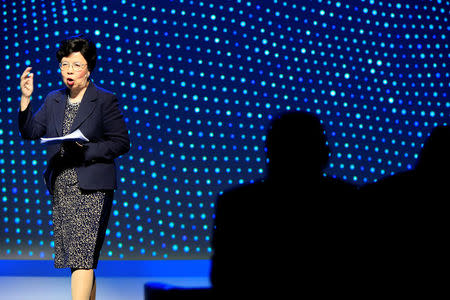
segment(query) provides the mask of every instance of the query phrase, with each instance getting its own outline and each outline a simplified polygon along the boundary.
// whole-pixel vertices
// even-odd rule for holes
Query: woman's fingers
[[[21,80],[22,80],[29,77],[30,76],[32,76],[32,73],[30,72],[32,68],[33,67],[27,67],[24,71],[22,75],[21,76]]]
[[[34,74],[32,73],[31,72],[32,67],[27,67],[23,73],[22,72],[21,78],[20,87],[22,91],[22,95],[28,97],[30,97],[33,92],[34,87],[33,86],[33,80]]]
[[[21,79],[21,83],[23,83],[25,85],[31,83],[29,82],[33,83],[32,82],[34,74],[30,72],[32,68],[33,67],[27,67],[23,73],[22,72]]]

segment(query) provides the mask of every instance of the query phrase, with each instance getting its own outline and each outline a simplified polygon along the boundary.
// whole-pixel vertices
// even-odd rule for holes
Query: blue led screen
[[[23,141],[18,133],[19,78],[26,66],[32,66],[35,74],[35,90],[31,103],[36,111],[49,91],[63,87],[55,56],[60,40],[72,35],[87,34],[97,43],[99,58],[92,76],[96,84],[117,94],[132,140],[132,151],[117,160],[119,181],[102,255],[102,259],[175,259],[208,258],[211,254],[210,245],[216,196],[222,191],[263,177],[265,173],[264,139],[270,120],[285,111],[302,110],[317,114],[325,127],[332,154],[325,176],[337,177],[360,186],[391,174],[413,168],[422,144],[435,125],[447,124],[450,110],[449,91],[449,1],[292,1],[273,0],[269,1],[63,1],[1,1],[1,17],[0,172],[1,191],[0,220],[0,259],[52,259],[51,199],[42,180],[46,148],[37,142]]]

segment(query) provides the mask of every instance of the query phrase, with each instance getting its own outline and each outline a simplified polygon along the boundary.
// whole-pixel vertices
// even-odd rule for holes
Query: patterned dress
[[[103,243],[112,203],[113,194],[113,190],[103,191],[93,191],[81,190],[78,183],[77,173],[73,165],[73,160],[70,156],[66,157],[68,152],[67,149],[70,145],[63,144],[61,148],[61,157],[54,185],[53,210],[54,247],[55,255],[55,268],[93,269],[97,267],[101,247]],[[80,103],[74,104],[67,100],[63,125],[63,135],[70,133],[71,126],[76,116]]]

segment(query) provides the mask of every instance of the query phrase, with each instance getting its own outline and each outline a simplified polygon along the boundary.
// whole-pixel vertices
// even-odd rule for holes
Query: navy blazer
[[[115,95],[110,92],[98,87],[91,82],[88,87],[83,97],[77,114],[72,124],[70,132],[80,129],[83,134],[89,139],[80,152],[81,156],[75,167],[78,178],[80,188],[88,190],[108,190],[117,188],[116,169],[114,159],[130,150],[130,142],[127,129]],[[26,110],[19,112],[19,129],[24,139],[38,139],[42,137],[57,137],[62,136],[64,113],[68,95],[68,89],[60,89],[49,93],[39,110],[33,115],[31,105],[28,105]],[[57,165],[61,144],[48,145],[47,154],[47,169],[44,174],[46,184],[49,191],[53,195],[53,174]]]

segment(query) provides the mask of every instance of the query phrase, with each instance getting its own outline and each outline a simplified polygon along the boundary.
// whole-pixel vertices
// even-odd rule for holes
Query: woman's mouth
[[[67,78],[67,83],[69,86],[73,86],[74,84],[74,80],[71,78]]]

